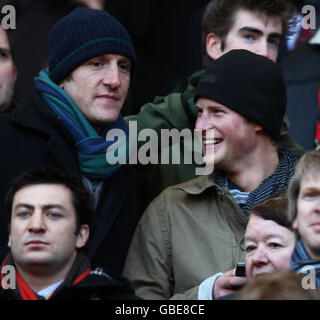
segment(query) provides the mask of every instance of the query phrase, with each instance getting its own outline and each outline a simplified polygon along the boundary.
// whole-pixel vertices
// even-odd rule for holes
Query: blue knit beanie
[[[58,84],[62,80],[72,72],[77,67],[82,63],[94,57],[104,54],[120,54],[129,58],[132,64],[131,71],[131,78],[134,74],[136,65],[136,57],[134,48],[130,37],[127,31],[121,23],[105,11],[86,8],[81,7],[74,10],[71,13],[57,21],[50,31],[49,38],[50,57],[49,60],[49,75],[52,81]]]

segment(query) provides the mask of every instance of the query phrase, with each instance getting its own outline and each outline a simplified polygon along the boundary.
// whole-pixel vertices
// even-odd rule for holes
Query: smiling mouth
[[[314,223],[311,225],[313,228],[320,229],[320,222],[315,222],[317,223]]]
[[[213,139],[209,139],[203,140],[203,143],[205,146],[216,145],[222,142],[224,140],[220,138],[215,138]]]

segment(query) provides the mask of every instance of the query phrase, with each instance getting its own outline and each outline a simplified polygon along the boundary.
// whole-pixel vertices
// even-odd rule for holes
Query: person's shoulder
[[[213,175],[208,175],[206,176],[200,176],[196,178],[183,183],[171,186],[162,191],[159,196],[152,201],[154,207],[158,210],[166,208],[179,208],[181,204],[185,204],[190,201],[191,197],[193,200],[198,199],[204,199],[200,196],[204,193],[209,189],[211,190],[215,190],[219,188],[215,183]],[[174,213],[175,210],[166,210]]]
[[[122,284],[128,284],[129,280],[121,275],[112,271],[106,269],[102,267],[93,267],[87,278],[89,280],[98,280],[98,283],[106,283],[115,284],[113,283]]]
[[[91,298],[95,300],[112,300],[116,299],[127,300],[135,300],[140,298],[135,296],[129,280],[125,277],[119,274],[101,267],[93,267],[89,275],[82,281],[77,284],[77,289],[85,288],[91,290]]]
[[[77,289],[78,288],[99,287],[109,288],[114,287],[125,287],[130,286],[130,283],[128,279],[114,272],[104,269],[106,268],[98,267],[93,267],[89,274],[83,280],[76,284]]]
[[[170,187],[165,190],[168,193],[177,193],[181,192],[192,195],[197,195],[202,193],[209,188],[215,187],[217,186],[215,183],[214,177],[211,173],[211,175],[202,175],[196,178]]]
[[[0,129],[3,132],[15,127],[15,119],[16,115],[22,113],[20,112],[24,112],[24,108],[22,107],[20,106],[11,111],[12,112],[0,114]],[[21,109],[23,108],[23,110]]]

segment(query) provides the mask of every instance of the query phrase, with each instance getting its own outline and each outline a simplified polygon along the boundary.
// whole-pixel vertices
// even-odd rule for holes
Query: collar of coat
[[[207,189],[212,188],[219,189],[219,187],[215,182],[215,178],[214,174],[210,174],[212,175],[205,175],[189,181],[178,185],[174,187],[174,188],[185,191],[187,193],[191,195],[198,195],[206,191]]]
[[[91,270],[89,259],[87,257],[82,251],[79,251],[73,264],[71,268],[66,277],[60,286],[53,292],[51,296],[54,296],[65,288],[76,285],[82,281],[90,274]],[[13,266],[16,270],[16,288],[12,289],[11,293],[14,299],[23,300],[39,300],[43,298],[38,296],[29,286],[24,280],[19,273],[15,266],[15,264],[11,254],[8,254],[4,261],[2,265],[2,269],[7,265]],[[4,277],[1,273],[2,282],[3,284]]]
[[[216,176],[217,172],[213,172],[212,174],[208,175],[201,176],[197,178],[178,185],[173,187],[174,189],[182,190],[191,195],[198,195],[204,193],[208,189],[212,188],[219,192],[221,188],[216,182]],[[290,173],[292,175],[294,171],[294,166],[297,158],[288,151],[284,149],[278,149],[279,157],[279,165],[275,172],[277,171],[281,163],[287,164],[288,160],[292,160],[292,169]]]
[[[35,90],[33,94],[32,102],[14,109],[11,114],[12,120],[15,123],[43,133],[51,136],[52,130],[52,125],[56,129],[57,127],[64,131],[62,127],[58,116],[53,113],[46,105],[44,101],[38,93]]]

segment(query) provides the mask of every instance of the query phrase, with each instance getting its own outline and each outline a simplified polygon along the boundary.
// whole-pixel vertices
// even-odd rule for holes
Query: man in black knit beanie
[[[289,182],[294,173],[296,156],[285,148],[278,148],[277,142],[280,136],[281,126],[286,106],[286,88],[280,71],[276,64],[269,59],[246,50],[231,50],[211,63],[200,78],[193,97],[198,115],[195,127],[201,133],[200,138],[204,153],[205,164],[214,166],[213,173],[165,189],[148,207],[138,224],[128,254],[123,274],[130,279],[136,294],[145,299],[189,299],[210,300],[219,295],[214,290],[232,290],[243,284],[243,279],[235,275],[235,266],[245,258],[244,235],[249,213],[253,207],[268,199],[281,195],[285,192]],[[233,273],[221,274],[233,268]]]

